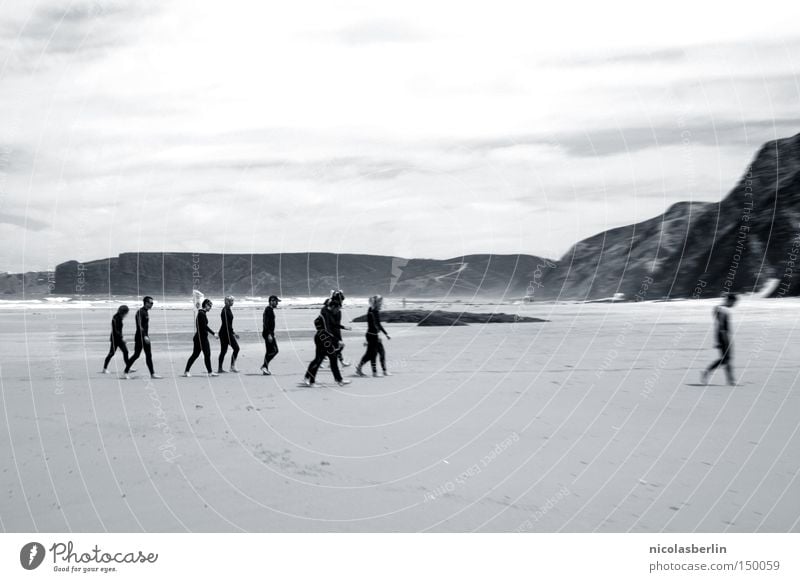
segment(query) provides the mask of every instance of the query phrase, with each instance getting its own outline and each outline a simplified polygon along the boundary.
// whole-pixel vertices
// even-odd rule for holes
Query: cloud
[[[335,32],[335,36],[344,44],[357,46],[381,44],[420,42],[428,37],[423,31],[402,21],[387,19],[378,19],[376,20],[366,20],[345,27]]]
[[[603,55],[586,55],[560,59],[551,63],[559,66],[576,67],[594,67],[608,65],[633,65],[652,64],[668,62],[679,62],[685,60],[687,56],[686,50],[682,48],[665,48],[648,50],[625,52]]]
[[[422,172],[423,170],[412,163],[398,160],[354,156],[302,161],[287,159],[263,159],[205,163],[200,165],[190,164],[187,169],[227,169],[237,171],[280,171],[288,178],[306,180],[334,181],[355,179],[388,180],[410,172]]]
[[[67,57],[87,59],[102,56],[108,50],[131,41],[130,29],[143,17],[153,12],[153,5],[149,3],[134,3],[89,1],[62,5],[39,6],[34,8],[28,17],[0,24],[0,62],[4,64],[3,73],[37,70],[50,60]]]
[[[582,132],[567,132],[560,134],[533,134],[484,140],[458,145],[471,149],[487,151],[533,145],[540,145],[561,148],[569,155],[577,157],[600,157],[632,152],[653,148],[683,144],[690,144],[720,146],[753,145],[800,132],[800,118],[779,119],[722,120],[702,119],[668,125],[638,126],[593,129]]]
[[[29,172],[33,164],[34,156],[27,148],[15,143],[4,143],[0,138],[0,194],[3,194],[3,187],[6,177],[11,174],[24,174]]]
[[[35,219],[29,216],[20,216],[4,212],[0,212],[0,225],[5,224],[21,227],[33,231],[42,231],[51,227],[49,223]]]

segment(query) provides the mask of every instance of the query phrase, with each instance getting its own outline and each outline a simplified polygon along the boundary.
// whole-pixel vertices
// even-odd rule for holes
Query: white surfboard
[[[192,301],[195,308],[194,315],[196,319],[198,312],[201,308],[205,297],[203,293],[196,289],[192,293]]]

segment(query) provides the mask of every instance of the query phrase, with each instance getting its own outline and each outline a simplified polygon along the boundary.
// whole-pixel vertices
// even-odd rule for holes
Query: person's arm
[[[218,337],[216,333],[210,327],[208,323],[208,319],[207,314],[206,312],[202,312],[203,319],[202,322],[208,333],[210,333],[214,338]]]
[[[727,315],[724,309],[717,307],[715,309],[715,317],[718,337],[721,344],[719,347],[730,343],[729,339]]]
[[[274,310],[270,309],[270,312],[268,316],[268,337],[269,341],[274,341],[275,321],[275,317]]]
[[[724,333],[727,339],[729,333],[729,323],[728,314],[725,310],[720,310],[720,330]]]
[[[391,339],[389,335],[383,327],[380,318],[379,310],[374,312],[376,325],[378,331],[382,332],[386,335],[387,339]]]
[[[340,330],[348,330],[352,329],[342,324],[342,316],[341,311],[338,317],[338,326]]]
[[[122,328],[123,324],[121,318],[115,315],[112,319],[112,333],[116,340],[123,340],[123,335]]]
[[[227,312],[225,314],[226,331],[229,336],[238,337],[233,328],[233,316],[232,311],[229,306],[223,311]]]
[[[140,308],[136,314],[137,323],[137,327],[139,330],[142,337],[142,341],[145,343],[149,343],[149,324],[147,312]]]
[[[234,330],[233,327],[233,321],[234,317],[231,309],[229,309],[230,317],[230,326],[229,330],[231,335],[238,340],[239,336]]]
[[[335,320],[335,318],[327,308],[324,308],[320,315],[322,328],[321,332],[324,332],[324,337],[333,341],[334,342],[338,342],[337,336],[338,326]]]

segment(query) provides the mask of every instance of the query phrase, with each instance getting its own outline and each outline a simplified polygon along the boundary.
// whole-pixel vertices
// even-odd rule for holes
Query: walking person
[[[124,340],[123,331],[123,321],[129,312],[129,307],[126,305],[121,305],[118,309],[116,313],[112,318],[111,325],[110,344],[110,350],[105,359],[102,372],[104,374],[109,374],[108,366],[118,347],[122,353],[126,368],[128,367],[129,357],[127,346]]]
[[[388,376],[392,375],[387,371],[385,350],[380,337],[381,332],[385,335],[387,339],[392,339],[383,327],[380,318],[380,311],[382,307],[382,298],[379,294],[369,298],[369,308],[367,314],[367,320],[368,326],[366,334],[367,349],[359,364],[356,367],[355,373],[359,376],[365,376],[362,370],[363,366],[370,361],[373,377],[378,377],[377,368],[377,360],[379,359],[384,376]]]
[[[736,294],[730,293],[726,295],[723,305],[715,306],[713,312],[715,323],[717,342],[716,347],[721,351],[721,357],[715,361],[701,373],[701,384],[706,385],[712,373],[720,366],[724,366],[725,368],[728,384],[732,386],[736,385],[733,372],[733,367],[732,358],[733,352],[731,334],[731,320],[730,311],[737,302]]]
[[[263,315],[263,321],[262,336],[265,342],[265,355],[263,364],[261,370],[263,375],[271,375],[269,368],[269,364],[275,357],[279,351],[278,345],[275,336],[275,315],[274,310],[278,307],[278,303],[281,301],[276,295],[271,295],[268,300],[268,305],[265,309]]]
[[[137,310],[135,317],[136,326],[135,343],[135,347],[133,355],[128,360],[124,373],[125,379],[129,379],[132,365],[144,351],[147,366],[152,379],[162,379],[160,375],[155,374],[154,369],[151,350],[151,344],[149,336],[149,310],[153,307],[154,303],[152,296],[145,296],[143,299],[143,306]]]
[[[207,314],[211,309],[213,305],[211,299],[205,299],[202,304],[201,309],[198,311],[196,319],[196,330],[193,339],[193,351],[188,360],[183,377],[191,377],[190,370],[193,364],[202,352],[206,369],[209,377],[215,377],[219,375],[212,370],[210,344],[208,338],[209,332],[212,336],[217,337],[213,330],[209,327]]]
[[[224,305],[221,311],[221,326],[219,330],[218,335],[220,342],[220,351],[218,365],[218,373],[225,373],[223,367],[225,358],[229,344],[232,349],[230,372],[238,373],[239,371],[236,366],[237,358],[240,350],[238,342],[239,336],[233,331],[233,318],[232,307],[235,301],[233,296],[227,295],[224,300]]]
[[[326,299],[323,305],[322,311],[324,311],[331,300],[337,301],[341,307],[336,313],[335,318],[334,332],[339,342],[340,342],[344,345],[342,337],[342,330],[348,330],[352,329],[341,324],[343,304],[345,297],[343,291],[339,290],[332,290],[330,298]],[[351,363],[345,360],[343,353],[344,349],[340,349],[337,356],[342,367],[349,367]],[[321,367],[325,367],[324,361]]]
[[[314,337],[315,347],[315,357],[310,363],[304,377],[304,384],[309,387],[315,385],[317,373],[323,360],[327,357],[335,380],[340,387],[351,382],[342,378],[338,364],[338,353],[343,347],[343,343],[337,338],[337,316],[342,306],[337,300],[330,299],[314,322],[316,332]]]

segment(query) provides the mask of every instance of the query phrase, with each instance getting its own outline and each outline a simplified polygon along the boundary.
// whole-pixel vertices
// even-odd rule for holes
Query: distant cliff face
[[[800,270],[800,134],[793,137],[770,142],[763,146],[739,182],[721,203],[677,203],[661,216],[633,225],[607,231],[579,242],[560,259],[558,269],[550,272],[541,295],[551,299],[593,299],[623,293],[629,299],[659,299],[665,297],[717,297],[724,291],[750,292],[758,290],[771,278],[779,279],[773,295],[799,295],[800,278],[793,275]]]
[[[54,274],[51,272],[30,272],[22,274],[12,274],[4,273],[0,274],[0,292],[2,295],[18,297],[27,296],[35,296],[48,295],[53,288],[54,282]]]
[[[126,253],[118,257],[83,263],[71,261],[57,265],[55,277],[55,293],[69,295],[189,295],[194,287],[212,295],[232,294],[258,296],[277,294],[297,296],[319,296],[341,287],[347,294],[364,296],[374,294],[437,298],[506,297],[523,296],[537,274],[550,261],[527,255],[474,255],[445,260],[406,259],[387,256],[315,253],[258,254]]]

